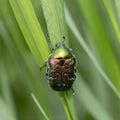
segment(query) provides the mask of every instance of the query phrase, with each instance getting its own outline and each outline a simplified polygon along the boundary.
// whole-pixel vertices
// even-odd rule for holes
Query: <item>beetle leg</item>
[[[71,86],[71,89],[73,93],[74,96],[75,94],[75,92],[73,88]]]
[[[47,62],[46,61],[44,65],[40,67],[40,71],[45,67],[46,67]]]

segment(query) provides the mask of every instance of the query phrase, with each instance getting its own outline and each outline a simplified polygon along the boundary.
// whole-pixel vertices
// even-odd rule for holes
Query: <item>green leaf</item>
[[[18,23],[24,36],[27,43],[29,47],[36,59],[39,65],[42,66],[44,64],[43,61],[46,61],[49,54],[49,48],[45,39],[45,37],[43,33],[42,29],[37,19],[32,5],[30,1],[31,0],[20,1],[22,0],[10,0],[10,3],[17,20]]]
[[[67,23],[70,28],[80,43],[81,45],[88,55],[93,63],[94,63],[95,66],[103,77],[104,79],[116,94],[120,99],[120,92],[119,94],[120,88],[120,84],[119,77],[120,79],[119,69],[117,65],[116,61],[112,53],[111,48],[110,49],[108,45],[110,44],[106,44],[106,45],[105,49],[106,48],[108,47],[108,51],[104,52],[104,54],[106,54],[105,56],[107,56],[107,58],[104,58],[104,61],[102,59],[101,61],[103,65],[104,64],[108,62],[110,62],[108,65],[107,63],[105,67],[104,65],[104,69],[103,69],[98,61],[95,57],[90,49],[87,45],[82,37],[79,32],[75,24],[70,15],[69,11],[68,11],[66,7],[66,17]],[[111,69],[117,72],[113,73],[115,74],[111,73],[112,74],[108,73],[109,72],[110,72]],[[101,48],[99,49],[99,47],[97,48],[102,51],[98,51],[100,52],[103,52]],[[97,47],[98,43],[100,46],[100,43],[96,41],[97,46],[96,44]],[[101,60],[103,57],[101,55]],[[102,55],[103,55],[103,54],[99,53]],[[106,61],[109,60],[111,61]],[[98,35],[97,37],[99,37]],[[106,55],[108,54],[110,55]],[[107,75],[106,73],[107,72]]]
[[[54,47],[55,45],[55,44],[62,41],[63,40],[63,36],[65,36],[66,39],[65,42],[68,46],[68,38],[66,26],[64,14],[64,1],[62,0],[41,0],[43,10],[47,26],[51,42]],[[69,95],[65,93],[66,94],[62,94],[61,100],[62,100],[63,105],[65,109],[65,111],[69,120],[73,119],[76,120],[77,118],[75,112],[76,114],[74,107],[73,102],[74,101],[70,100]]]
[[[120,27],[120,9],[119,5],[120,7],[120,1],[119,0],[115,0],[115,4],[117,12],[118,20],[119,26],[117,26]],[[120,28],[119,28],[119,32],[120,30]]]
[[[63,40],[63,36],[65,36],[66,39],[65,43],[68,44],[68,36],[66,26],[64,14],[64,1],[62,0],[41,0],[43,10],[47,26],[48,32],[49,32],[49,36],[53,46],[55,46],[55,44],[62,41]]]
[[[93,94],[89,87],[85,84],[84,80],[81,78],[79,74],[77,74],[77,80],[75,86],[76,84],[75,91],[76,89],[76,94],[78,97],[79,101],[83,102],[82,103],[86,108],[89,112],[90,113],[94,116],[95,119],[102,120],[113,120],[112,116],[108,113],[106,109],[96,98]]]
[[[15,120],[15,119],[10,109],[7,105],[1,98],[0,96],[0,120]]]
[[[120,31],[119,26],[117,22],[117,18],[116,20],[114,13],[112,9],[112,7],[109,0],[103,0],[103,2],[107,11],[111,21],[113,27],[117,37],[120,43]],[[118,18],[119,16],[119,10],[118,12]],[[116,2],[117,2],[117,1],[116,0]],[[117,3],[116,4],[117,6]],[[119,6],[119,3],[118,4]]]
[[[34,95],[33,92],[31,95],[34,101],[38,107],[40,111],[41,111],[44,116],[46,120],[50,120],[48,116],[46,114],[42,107],[39,103],[37,99]]]

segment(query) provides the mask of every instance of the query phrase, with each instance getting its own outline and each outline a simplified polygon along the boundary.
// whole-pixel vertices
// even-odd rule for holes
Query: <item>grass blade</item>
[[[116,87],[114,85],[109,78],[105,73],[104,71],[99,64],[94,56],[91,51],[88,47],[84,41],[77,28],[72,19],[68,10],[67,11],[67,6],[65,10],[66,14],[66,17],[67,23],[70,28],[73,32],[80,43],[90,58],[91,60],[94,64],[100,73],[103,77],[104,79],[112,89],[119,98],[120,98],[120,94]]]
[[[0,96],[0,120],[16,120],[10,109],[6,104],[1,98]]]
[[[58,1],[54,0],[41,0],[43,10],[45,17],[46,22],[49,34],[52,45],[55,46],[55,44],[62,41],[63,40],[63,36],[65,36],[66,39],[65,42],[68,46],[68,37],[67,33],[65,20],[64,13],[64,1],[62,0]],[[73,119],[71,118],[77,119],[76,114],[73,113],[76,113],[74,108],[73,110],[73,107],[70,107],[70,104],[74,104],[70,101],[70,100],[67,94],[66,93],[66,97],[65,98],[65,93],[62,97],[62,102],[65,109],[65,111],[69,120]],[[70,103],[69,105],[68,103],[69,101]],[[72,112],[73,111],[75,112]]]
[[[44,111],[42,107],[33,93],[31,95],[34,101],[43,115],[46,119],[46,120],[50,120],[46,113]]]
[[[34,10],[31,2],[29,1],[31,0],[20,1],[22,0],[10,0],[10,3],[17,20],[22,32],[29,47],[36,59],[39,65],[42,66],[44,64],[43,61],[46,61],[49,54],[49,48],[45,39],[45,37],[43,33],[40,25],[38,21],[34,12]]]
[[[60,98],[61,96],[61,100],[63,104],[64,108],[68,118],[68,120],[73,120],[71,112],[69,108],[69,106],[67,102],[67,99],[65,97],[65,93],[61,93]]]
[[[119,8],[120,4],[120,1],[119,0],[115,0],[115,4],[117,11],[118,19],[119,27],[120,25],[120,6]]]
[[[55,44],[62,41],[63,40],[63,36],[65,36],[66,40],[65,43],[69,44],[68,43],[68,38],[66,26],[64,14],[64,1],[62,0],[41,0],[43,10],[45,17],[46,22],[49,34],[50,39],[53,46],[55,46]]]
[[[89,88],[85,83],[83,79],[81,78],[79,74],[77,74],[77,80],[75,90],[76,90],[76,94],[78,97],[79,101],[83,102],[82,103],[86,108],[94,117],[95,119],[102,120],[113,120],[113,118],[111,116],[107,111],[103,105],[98,101],[100,100],[97,100],[95,96],[94,96],[92,92]]]
[[[108,0],[103,0],[104,5],[107,11],[111,21],[113,27],[117,37],[120,43],[120,33],[119,26],[113,12],[112,8],[110,4],[110,1]]]

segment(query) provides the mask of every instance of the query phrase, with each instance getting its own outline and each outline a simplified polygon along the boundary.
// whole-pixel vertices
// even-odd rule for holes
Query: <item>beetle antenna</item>
[[[50,37],[48,35],[48,44],[51,51],[55,50],[54,49],[50,40]]]
[[[64,44],[65,40],[65,36],[63,36],[63,39],[62,44]]]

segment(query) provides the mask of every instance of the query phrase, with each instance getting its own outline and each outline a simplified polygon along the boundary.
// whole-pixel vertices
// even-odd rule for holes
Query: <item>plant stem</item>
[[[68,105],[66,97],[66,93],[65,92],[63,93],[58,94],[60,95],[61,101],[64,107],[64,109],[66,113],[68,120],[73,120],[72,115],[70,111],[69,105]]]

